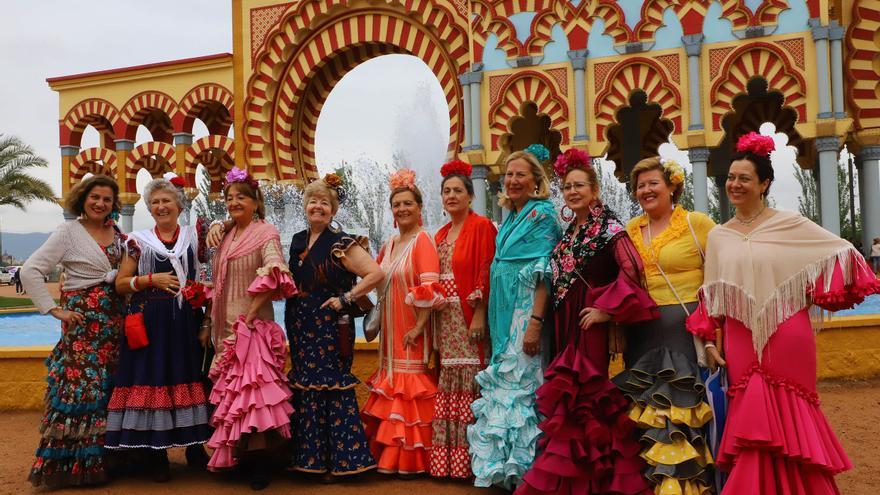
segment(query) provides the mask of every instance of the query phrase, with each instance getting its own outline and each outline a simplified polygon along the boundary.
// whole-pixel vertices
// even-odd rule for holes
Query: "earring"
[[[396,218],[393,223],[393,225],[395,229],[398,228],[398,224]]]
[[[442,214],[445,218],[447,216],[447,212],[444,208],[444,210],[442,210]]]
[[[423,221],[421,215],[418,220],[418,224],[420,227],[423,226]]]
[[[574,218],[574,212],[568,206],[564,205],[560,211],[560,215],[561,219],[565,222],[571,222]]]

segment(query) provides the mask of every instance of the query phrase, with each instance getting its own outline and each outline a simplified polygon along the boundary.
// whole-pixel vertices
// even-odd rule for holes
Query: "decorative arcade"
[[[155,177],[171,169],[193,184],[198,164],[211,176],[211,190],[218,193],[222,175],[234,164],[248,167],[257,177],[301,184],[317,176],[314,135],[322,106],[336,83],[352,68],[371,58],[387,54],[409,54],[422,59],[437,77],[447,100],[450,120],[448,152],[474,163],[480,207],[486,194],[497,194],[504,156],[539,141],[556,153],[574,146],[614,161],[621,179],[641,157],[656,154],[659,146],[671,140],[690,155],[696,209],[707,210],[709,180],[724,186],[728,154],[739,136],[770,122],[798,149],[798,163],[818,179],[821,224],[839,234],[837,161],[843,145],[856,155],[865,241],[880,236],[880,10],[880,0],[723,0],[719,1],[611,0],[298,0],[286,3],[268,0],[232,0],[233,53],[48,79],[49,85],[60,94],[60,138],[64,194],[86,173],[105,173],[118,179],[124,204],[123,227],[129,229],[138,195],[135,178],[142,167]],[[82,149],[80,138],[89,125],[101,135],[100,146]],[[199,118],[210,134],[194,141],[193,125]],[[148,129],[153,141],[134,146],[139,127]]]

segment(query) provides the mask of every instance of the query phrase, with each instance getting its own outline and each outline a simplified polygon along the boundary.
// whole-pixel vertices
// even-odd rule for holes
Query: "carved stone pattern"
[[[611,71],[617,64],[617,62],[607,62],[595,64],[594,68],[594,72],[595,82],[594,84],[596,93],[599,93],[604,86],[606,80]]]
[[[494,76],[490,77],[489,81],[490,99],[490,106],[495,105],[498,101],[501,95],[501,89],[506,80],[511,76],[507,75],[501,75],[499,76]]]
[[[674,82],[679,83],[681,82],[680,77],[680,62],[678,54],[669,54],[671,55],[666,55],[655,57],[655,61],[656,60],[665,67],[666,67],[670,74]]]
[[[467,18],[468,5],[468,0],[454,0],[453,2],[459,14]]]
[[[280,19],[283,14],[292,3],[283,4],[251,9],[250,14],[251,38],[251,56],[254,57],[263,44],[268,33]]]
[[[725,48],[721,48],[712,50],[709,51],[710,67],[710,81],[714,80],[720,72],[724,61],[730,52],[734,50],[734,47],[729,47]]]
[[[792,58],[796,65],[801,69],[805,69],[805,57],[804,42],[802,38],[796,38],[794,39],[777,41],[776,43],[792,56]]]
[[[554,69],[548,70],[545,72],[554,79],[560,92],[564,96],[568,96],[568,89],[567,85],[568,79],[567,69],[561,68]]]

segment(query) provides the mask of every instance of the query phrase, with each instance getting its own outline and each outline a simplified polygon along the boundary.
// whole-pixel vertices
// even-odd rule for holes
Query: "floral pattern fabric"
[[[85,317],[84,325],[69,325],[62,323],[62,336],[45,362],[48,369],[45,412],[40,425],[41,440],[28,478],[36,486],[44,485],[54,487],[99,484],[107,480],[103,446],[107,415],[107,406],[112,385],[112,377],[116,367],[124,312],[123,300],[116,294],[113,284],[102,284],[88,288],[62,292],[62,305],[65,310],[78,312]],[[118,265],[122,252],[123,234],[117,233],[114,242],[103,250],[115,269]]]

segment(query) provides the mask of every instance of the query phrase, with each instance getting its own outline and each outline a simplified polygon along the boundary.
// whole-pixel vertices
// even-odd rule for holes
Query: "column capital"
[[[467,85],[474,83],[481,83],[483,76],[483,72],[479,71],[471,71],[463,74],[459,76],[459,78],[462,84]]]
[[[832,20],[827,28],[828,30],[829,39],[832,41],[839,41],[844,39],[845,35],[845,28],[839,25],[839,24],[836,20]]]
[[[869,146],[862,148],[861,152],[857,155],[860,160],[867,161],[880,161],[880,146]]]
[[[581,49],[579,50],[569,50],[567,53],[568,57],[571,61],[574,70],[584,70],[586,65],[586,60],[589,50],[585,49]]]
[[[471,180],[485,180],[488,176],[489,168],[484,165],[473,165],[472,168]]]
[[[194,137],[192,133],[186,133],[183,132],[179,133],[173,133],[173,141],[174,145],[192,145],[193,141],[193,137]]]
[[[685,46],[686,50],[686,54],[689,56],[699,56],[701,53],[701,49],[705,36],[701,33],[697,34],[694,34],[682,36],[681,39]]]
[[[133,150],[135,144],[135,140],[123,139],[118,139],[114,141],[116,151],[129,151]]]
[[[465,72],[467,73],[459,74],[458,79],[461,85],[465,87],[470,85],[470,81],[469,72]]]
[[[133,204],[122,204],[121,207],[120,214],[122,215],[126,215],[130,216],[134,214],[135,210],[135,205]]]
[[[688,153],[689,159],[692,164],[695,162],[708,162],[710,156],[710,152],[709,148],[703,147],[694,148],[688,149]]]
[[[830,151],[839,152],[840,148],[840,139],[836,136],[827,136],[825,137],[817,137],[815,140],[815,145],[818,152],[828,152]]]
[[[65,221],[74,220],[78,218],[77,215],[73,214],[73,213],[66,209],[64,209],[62,213],[63,213],[63,217]]]
[[[78,155],[80,151],[80,147],[71,145],[60,145],[61,156],[74,156]]]
[[[820,40],[829,38],[829,28],[826,26],[822,26],[819,18],[813,18],[808,21],[808,24],[811,28],[812,35],[814,40]]]

